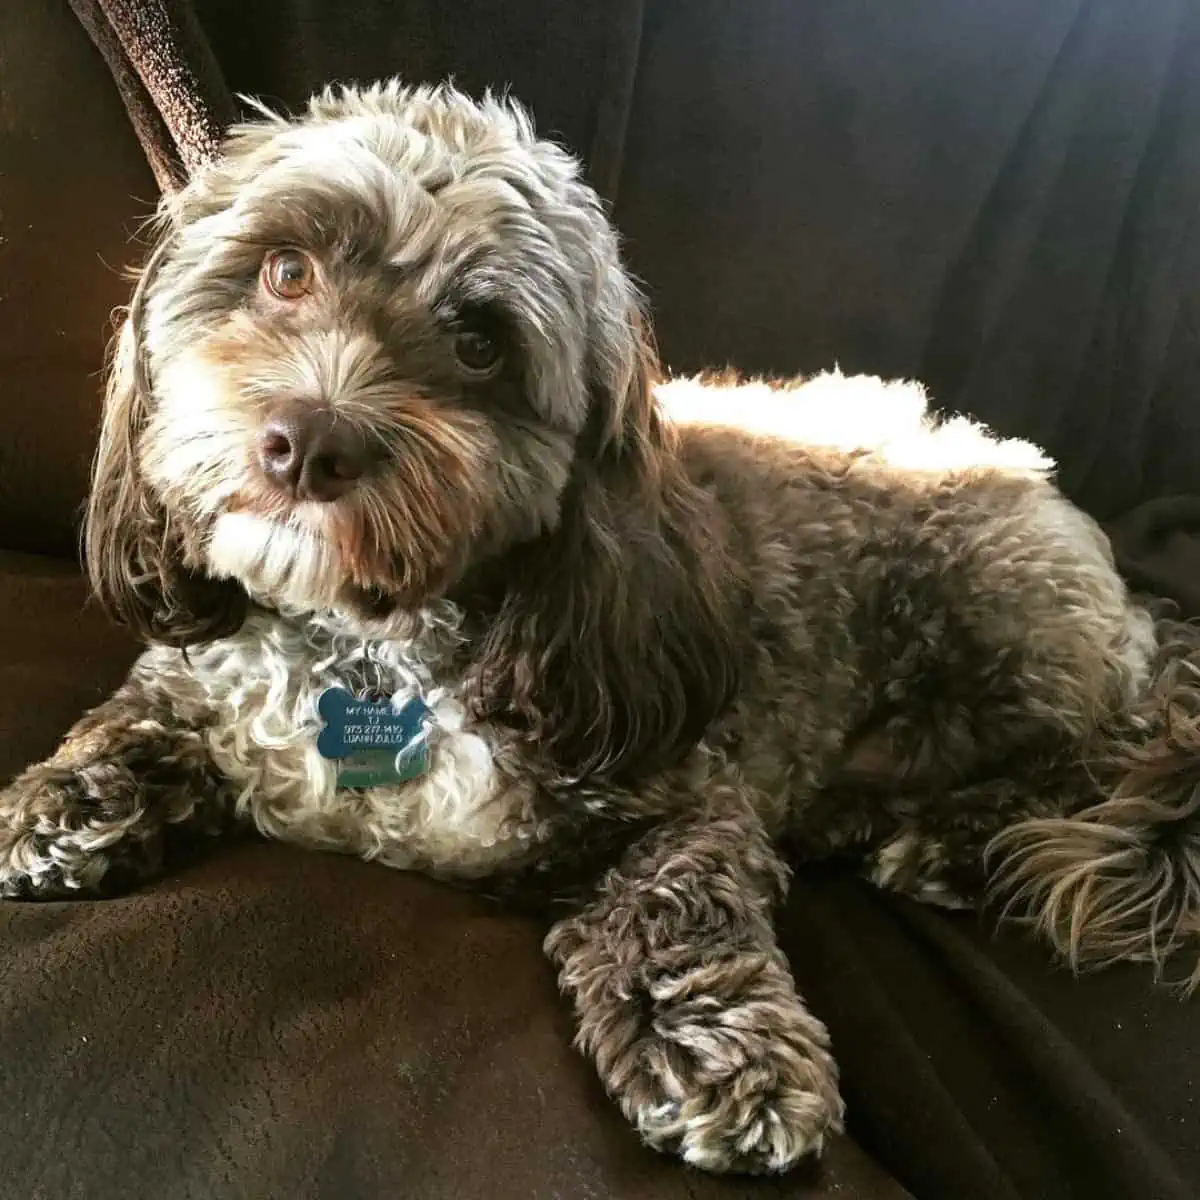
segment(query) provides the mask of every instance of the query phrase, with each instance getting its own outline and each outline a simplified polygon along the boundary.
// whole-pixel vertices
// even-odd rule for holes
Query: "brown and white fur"
[[[17,898],[105,893],[153,877],[171,853],[235,826],[521,896],[538,889],[588,891],[545,943],[578,1018],[578,1043],[644,1140],[710,1170],[781,1171],[820,1149],[843,1116],[826,1030],[797,994],[771,923],[791,867],[834,854],[856,857],[875,882],[947,905],[979,897],[990,844],[1011,900],[1075,963],[1139,956],[1158,962],[1198,930],[1197,697],[1189,645],[1174,653],[1119,580],[1103,533],[1056,491],[1048,461],[1033,447],[929,414],[919,386],[836,374],[776,385],[717,378],[660,382],[643,315],[608,220],[568,154],[538,138],[517,105],[394,83],[322,94],[296,121],[269,114],[232,132],[223,156],[162,206],[160,238],[139,280],[112,367],[85,534],[98,596],[149,643],[123,687],[0,794],[0,893]],[[429,772],[400,785],[343,791],[316,749],[316,696],[332,683],[366,694],[425,699],[436,715]],[[324,448],[291,475],[296,451]]]

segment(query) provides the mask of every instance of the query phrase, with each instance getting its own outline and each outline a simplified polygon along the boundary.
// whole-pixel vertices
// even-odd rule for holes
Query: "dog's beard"
[[[409,639],[423,632],[435,631],[451,645],[460,617],[454,605],[444,601],[414,610],[394,604],[373,589],[364,589],[353,582],[335,545],[318,531],[284,519],[274,519],[244,512],[225,513],[216,520],[207,551],[207,568],[213,576],[235,579],[255,600],[294,616],[329,615],[338,628],[363,638],[383,640]]]
[[[271,519],[244,512],[223,513],[215,522],[207,552],[209,571],[218,578],[230,578],[241,584],[252,597],[275,606],[304,611],[333,610],[343,598],[350,580],[336,547],[316,530],[288,521]]]

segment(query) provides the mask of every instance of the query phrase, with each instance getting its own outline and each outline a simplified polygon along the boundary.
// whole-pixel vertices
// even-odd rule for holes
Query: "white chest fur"
[[[454,683],[444,678],[444,665],[454,640],[453,612],[425,614],[412,636],[371,642],[339,630],[334,621],[253,616],[238,634],[191,655],[191,681],[202,689],[203,704],[217,715],[208,737],[216,767],[239,786],[239,808],[268,836],[444,875],[476,876],[529,852],[532,844],[549,836],[549,828],[536,814],[532,787],[504,765],[504,743],[498,731],[469,722]],[[318,698],[330,686],[341,686],[356,694],[390,695],[398,703],[420,696],[433,712],[428,771],[408,782],[366,789],[338,789],[336,766],[317,752]]]

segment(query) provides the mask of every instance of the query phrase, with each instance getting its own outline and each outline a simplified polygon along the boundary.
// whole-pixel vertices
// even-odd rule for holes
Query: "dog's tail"
[[[1095,762],[1088,764],[1096,802],[1060,817],[1030,819],[1015,824],[994,839],[987,850],[994,894],[1003,904],[1002,914],[1035,926],[1075,970],[1127,960],[1151,962],[1160,979],[1178,951],[1193,958],[1180,983],[1188,991],[1200,986],[1200,628],[1169,619],[1157,621],[1158,649],[1151,684],[1136,705],[1106,739]]]

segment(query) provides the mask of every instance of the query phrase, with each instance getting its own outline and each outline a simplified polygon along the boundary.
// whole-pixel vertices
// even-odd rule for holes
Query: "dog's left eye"
[[[474,329],[461,329],[455,332],[453,346],[455,355],[460,365],[471,375],[490,375],[499,368],[501,361],[501,350],[496,340],[484,332]]]
[[[290,301],[300,299],[312,290],[315,272],[312,260],[305,252],[292,248],[271,251],[264,259],[261,275],[264,285],[276,298]]]

